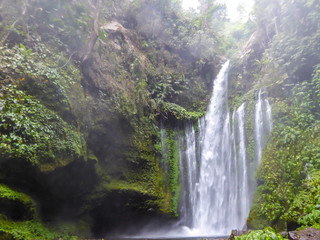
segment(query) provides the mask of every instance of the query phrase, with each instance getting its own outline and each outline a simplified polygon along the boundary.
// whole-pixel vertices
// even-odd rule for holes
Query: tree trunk
[[[89,41],[86,49],[82,58],[82,65],[88,59],[93,49],[98,38],[99,32],[99,26],[98,22],[100,13],[100,6],[101,0],[97,0],[95,5],[94,6],[90,0],[89,3],[93,10],[94,11],[94,15],[93,28],[91,32]]]

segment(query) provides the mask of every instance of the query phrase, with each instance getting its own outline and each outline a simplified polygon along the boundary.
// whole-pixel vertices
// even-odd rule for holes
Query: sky
[[[220,0],[217,2],[226,3],[227,7],[227,11],[228,17],[229,18],[233,21],[239,20],[240,19],[240,15],[238,11],[237,11],[239,4],[243,6],[244,10],[243,16],[245,20],[246,19],[247,19],[249,14],[251,11],[253,7],[253,4],[254,0]],[[194,8],[197,9],[199,5],[199,4],[198,0],[182,0],[182,4],[184,9]]]

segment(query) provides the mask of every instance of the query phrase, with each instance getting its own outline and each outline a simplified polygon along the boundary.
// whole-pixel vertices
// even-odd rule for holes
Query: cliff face
[[[203,114],[210,94],[208,90],[219,65],[219,41],[215,39],[216,48],[209,51],[195,39],[203,32],[191,20],[179,14],[171,3],[140,1],[51,1],[8,1],[0,2],[0,36],[1,40],[0,83],[1,89],[0,112],[0,181],[3,185],[1,199],[6,205],[15,206],[20,212],[11,213],[1,208],[0,234],[18,239],[38,238],[42,239],[69,234],[88,236],[92,233],[101,237],[106,231],[131,220],[158,216],[171,218],[175,215],[174,190],[167,186],[171,172],[164,174],[159,163],[161,159],[160,124],[161,118],[170,129],[181,119],[193,119]],[[30,197],[30,201],[22,200],[14,195]],[[31,233],[33,228],[39,228],[37,234]],[[67,229],[62,231],[61,223]],[[18,229],[16,235],[12,229]],[[26,225],[29,230],[22,230]],[[12,193],[9,197],[6,192]]]

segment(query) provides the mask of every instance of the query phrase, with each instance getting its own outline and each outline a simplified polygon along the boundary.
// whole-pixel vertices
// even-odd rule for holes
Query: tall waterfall
[[[247,153],[245,107],[245,102],[235,111],[231,114],[228,107],[228,71],[229,61],[223,65],[220,72],[214,82],[213,93],[207,114],[204,119],[198,120],[198,132],[191,123],[185,126],[185,136],[180,144],[185,147],[180,150],[180,174],[182,182],[180,211],[181,223],[189,228],[194,235],[228,235],[232,229],[241,229],[245,225],[250,209],[253,192],[252,185],[249,181],[250,175],[250,165]],[[255,109],[255,140],[257,148],[256,151],[257,159],[260,160],[266,134],[270,134],[272,126],[271,107],[268,100],[260,89]]]
[[[218,76],[214,81],[213,94],[205,119],[206,125],[204,132],[203,146],[201,152],[198,197],[196,201],[197,211],[194,217],[193,226],[198,231],[206,235],[215,234],[225,234],[234,228],[240,228],[244,225],[249,209],[249,203],[248,199],[249,193],[246,156],[244,120],[244,104],[233,114],[233,128],[230,125],[230,116],[228,106],[228,81],[228,69],[229,61],[223,67]],[[237,118],[237,128],[234,123]]]
[[[231,216],[231,212],[234,208],[236,199],[234,195],[236,190],[234,183],[230,184],[230,177],[232,176],[233,170],[231,166],[232,162],[232,155],[231,134],[229,110],[228,109],[227,80],[229,61],[223,67],[214,83],[213,93],[206,117],[205,116],[206,127],[204,132],[204,136],[200,162],[200,170],[198,188],[199,196],[195,203],[197,210],[193,220],[193,227],[206,235],[213,234],[222,234],[231,229],[234,224],[235,217]]]
[[[195,235],[219,235],[228,234],[232,228],[242,228],[248,215],[250,206],[248,168],[246,148],[245,123],[245,104],[242,104],[237,111],[233,112],[231,118],[228,107],[228,70],[229,62],[226,62],[214,82],[213,93],[206,117],[198,121],[198,132],[196,133],[192,124],[185,126],[185,137],[182,144],[186,148],[180,151],[180,174],[182,182],[180,213],[182,223],[190,228]],[[229,123],[232,117],[232,125]]]

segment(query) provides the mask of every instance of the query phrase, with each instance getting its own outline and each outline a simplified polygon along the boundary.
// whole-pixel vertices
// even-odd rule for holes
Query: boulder
[[[231,240],[235,239],[236,236],[240,236],[246,234],[247,232],[248,231],[243,231],[235,229],[233,230],[232,230],[231,234],[228,238],[227,240]]]
[[[319,229],[311,228],[307,228],[305,229],[300,231],[296,231],[288,232],[288,238],[291,240],[311,240],[320,239],[320,231]]]

